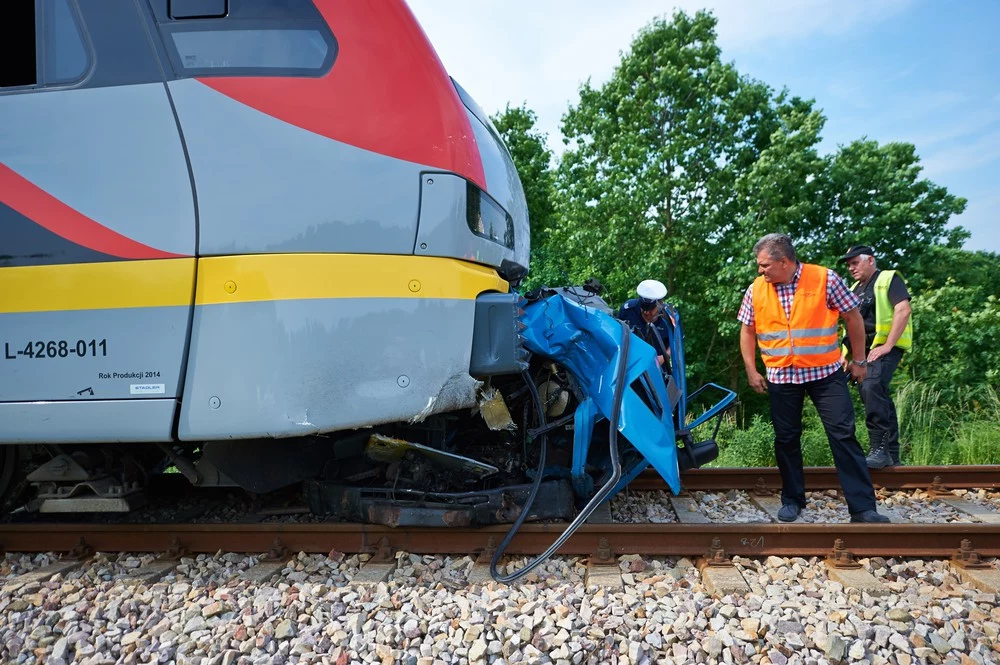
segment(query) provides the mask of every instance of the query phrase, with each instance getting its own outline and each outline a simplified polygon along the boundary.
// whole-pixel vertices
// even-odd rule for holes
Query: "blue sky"
[[[524,102],[539,115],[539,128],[548,134],[550,147],[558,154],[563,147],[559,130],[561,115],[577,98],[578,85],[588,78],[596,85],[607,79],[637,31],[656,16],[669,15],[675,6],[691,13],[702,7],[715,13],[723,60],[733,62],[739,71],[778,89],[786,85],[791,93],[814,100],[827,118],[820,150],[825,153],[864,135],[879,142],[900,141],[914,143],[924,168],[923,175],[969,201],[965,214],[952,219],[973,233],[965,248],[1000,252],[1000,40],[995,36],[1000,22],[1000,1],[970,0],[948,3],[935,0],[779,0],[752,2],[748,0],[680,1],[673,5],[649,0],[502,0],[407,0],[448,70],[489,113]]]

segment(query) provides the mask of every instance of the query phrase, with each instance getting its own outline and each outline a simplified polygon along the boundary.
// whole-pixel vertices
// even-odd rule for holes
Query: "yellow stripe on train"
[[[155,260],[127,260],[106,262],[9,267],[0,268],[0,313],[30,312],[175,306],[190,304],[192,298],[196,260],[192,258]]]
[[[199,262],[198,285],[196,299],[197,305],[257,301],[322,298],[408,298],[473,299],[485,291],[507,292],[510,286],[496,274],[495,269],[454,259],[405,255],[325,254],[268,254],[202,258]]]
[[[194,304],[203,305],[278,300],[329,298],[411,298],[474,299],[481,293],[489,291],[507,292],[510,286],[492,268],[449,258],[398,255],[324,254],[266,254],[216,257],[118,261],[0,268],[0,313],[180,306]]]

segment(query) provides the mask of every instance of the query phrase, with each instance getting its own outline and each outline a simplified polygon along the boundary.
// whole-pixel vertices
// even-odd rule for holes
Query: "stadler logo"
[[[165,391],[165,384],[134,384],[130,385],[130,394],[136,395],[143,394],[163,394]]]

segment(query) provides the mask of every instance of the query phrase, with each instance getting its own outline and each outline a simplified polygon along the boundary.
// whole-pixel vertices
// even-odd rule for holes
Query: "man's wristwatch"
[[[855,360],[851,362],[860,367],[866,367],[867,365],[867,360],[863,360],[859,361]]]

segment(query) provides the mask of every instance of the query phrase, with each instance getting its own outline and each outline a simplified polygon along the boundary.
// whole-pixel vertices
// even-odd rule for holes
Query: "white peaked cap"
[[[637,288],[637,293],[640,298],[644,298],[650,300],[661,300],[666,296],[667,290],[664,284],[657,280],[648,279],[640,282]]]

